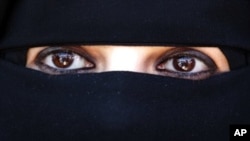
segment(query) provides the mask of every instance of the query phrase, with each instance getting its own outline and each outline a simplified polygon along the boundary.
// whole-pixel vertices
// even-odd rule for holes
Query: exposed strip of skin
[[[155,68],[155,63],[163,56],[172,50],[182,47],[164,46],[122,46],[100,45],[85,45],[83,46],[77,46],[80,47],[96,61],[94,61],[96,68],[93,72],[116,71],[129,71],[146,73],[155,74],[160,74]],[[187,48],[195,50],[201,52],[206,55],[213,60],[217,68],[217,72],[225,72],[229,71],[229,65],[227,60],[223,53],[222,53],[218,47],[183,47],[183,49],[187,49]],[[42,47],[38,47],[30,48],[27,55],[27,60],[26,67],[41,71],[35,63],[36,56],[43,50],[49,47],[46,46]],[[70,47],[72,46],[67,46]]]

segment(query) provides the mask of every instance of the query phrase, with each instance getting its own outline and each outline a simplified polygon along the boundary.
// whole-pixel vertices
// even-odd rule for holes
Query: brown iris
[[[181,71],[188,72],[193,70],[195,65],[195,59],[191,57],[185,56],[177,56],[173,58],[173,64],[175,69],[179,71]]]
[[[70,52],[57,52],[59,53],[54,53],[52,56],[52,60],[55,66],[59,68],[67,68],[71,66],[74,60],[74,54]]]

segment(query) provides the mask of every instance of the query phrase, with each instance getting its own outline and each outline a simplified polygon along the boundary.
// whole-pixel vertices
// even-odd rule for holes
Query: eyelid
[[[91,61],[95,62],[95,59],[91,56],[89,54],[84,48],[72,46],[61,46],[63,47],[57,46],[59,47],[55,46],[48,46],[50,47],[46,47],[46,48],[41,50],[36,56],[36,59],[40,59],[47,56],[48,55],[56,51],[64,50],[68,50],[81,56],[85,58],[89,61],[91,62]],[[41,58],[38,58],[39,57]]]
[[[195,49],[191,48],[172,48],[161,55],[156,62],[155,65],[156,70],[171,76],[183,78],[188,79],[203,79],[202,74],[203,73],[204,73],[203,76],[207,78],[206,76],[212,75],[217,72],[218,69],[216,64],[212,58],[208,55],[207,54]],[[202,71],[194,73],[190,72],[178,72],[166,70],[161,70],[157,69],[159,65],[163,63],[168,61],[174,57],[179,56],[177,55],[181,56],[186,55],[192,57],[194,57],[203,62],[209,69],[207,70]]]
[[[206,54],[206,53],[201,52],[201,51],[190,48],[173,48],[160,55],[160,56],[157,60],[159,61],[156,61],[155,66],[159,65],[159,64],[164,62],[165,61],[170,59],[178,55],[186,55],[198,58],[199,59],[202,61],[204,61],[204,63],[210,67],[216,66],[216,64],[212,58],[207,55]]]
[[[46,69],[43,71],[47,71],[49,68],[49,71],[54,71],[52,72],[57,74],[70,73],[75,73],[88,72],[89,69],[92,69],[96,67],[94,61],[95,63],[95,59],[91,56],[89,54],[87,51],[80,47],[70,46],[61,46],[63,47],[57,46],[50,46],[40,51],[36,56],[35,61],[34,63],[41,69]],[[65,69],[62,70],[51,67],[41,62],[43,60],[51,54],[52,54],[58,51],[66,51],[64,50],[69,51],[80,56],[86,60],[86,61],[91,63],[92,65],[93,63],[93,67],[89,68],[85,68],[73,69],[69,70]]]

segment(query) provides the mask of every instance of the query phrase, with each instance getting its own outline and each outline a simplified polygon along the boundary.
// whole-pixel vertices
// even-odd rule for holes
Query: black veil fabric
[[[250,30],[249,10],[249,0],[207,0],[203,1],[197,0],[188,1],[180,0],[136,0],[108,0],[104,1],[98,0],[73,0],[69,1],[65,0],[55,1],[45,0],[22,0],[18,1],[12,0],[13,2],[9,7],[9,11],[7,20],[3,22],[5,25],[5,34],[1,41],[0,48],[5,48],[54,44],[75,44],[79,43],[84,44],[155,44],[164,45],[168,44],[195,45],[225,46],[240,47],[248,49],[249,43]]]
[[[207,79],[195,81],[131,72],[107,72],[95,74],[77,74],[54,76],[32,70],[8,61],[8,58],[15,58],[15,53],[0,61],[0,141],[31,140],[29,141],[60,140],[158,140],[205,141],[216,140],[225,141],[229,140],[229,125],[234,124],[250,124],[250,81],[249,66],[245,65],[229,72],[213,76]],[[250,2],[246,0],[205,0],[201,1],[195,0],[188,1],[180,0],[160,0],[156,1],[150,0],[106,0],[62,0],[58,1],[44,0],[22,0],[18,1],[9,1],[8,12],[2,12],[0,50],[27,48],[32,46],[74,44],[163,45],[221,46],[225,48],[230,48],[244,50],[245,56],[243,57],[248,64],[249,57],[250,41]]]

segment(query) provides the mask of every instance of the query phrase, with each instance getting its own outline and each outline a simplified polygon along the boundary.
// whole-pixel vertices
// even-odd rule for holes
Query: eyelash
[[[215,63],[210,57],[199,51],[194,49],[188,48],[182,49],[184,48],[174,48],[163,55],[156,64],[155,69],[163,75],[180,78],[197,80],[204,79],[216,73],[217,67]],[[167,62],[172,60],[172,63],[175,57],[182,57],[180,56],[192,58],[197,61],[197,60],[203,63],[207,66],[207,70],[205,70],[198,72],[189,72],[173,71],[166,69],[160,69],[159,66],[163,65],[161,64],[166,64]],[[173,67],[173,64],[172,65]]]
[[[39,52],[39,53],[35,59],[35,63],[39,68],[40,69],[45,72],[55,74],[66,74],[81,73],[85,73],[92,72],[92,68],[93,70],[95,67],[95,63],[92,62],[95,62],[91,60],[95,60],[90,56],[89,56],[87,52],[86,52],[82,49],[78,47],[48,47]],[[56,53],[60,53],[62,52],[67,52],[72,54],[77,55],[84,59],[84,61],[88,62],[92,64],[93,64],[93,66],[85,68],[73,69],[64,69],[54,68],[48,65],[43,62],[46,58],[47,57]]]
[[[216,64],[214,62],[210,57],[199,51],[194,49],[188,48],[174,48],[170,50],[169,50],[158,58],[155,65],[154,66],[155,70],[161,75],[179,78],[197,80],[204,79],[212,75],[216,72],[217,68]],[[52,74],[64,74],[83,73],[94,72],[96,68],[95,64],[96,60],[86,51],[82,48],[76,47],[70,47],[66,46],[68,47],[50,47],[46,48],[39,52],[39,53],[35,59],[35,63],[36,65],[40,70],[41,71]],[[48,59],[51,61],[53,57],[54,57],[60,53],[64,53],[69,56],[73,54],[74,55],[73,57],[76,55],[80,56],[80,58],[90,64],[92,64],[91,67],[80,67],[76,69],[60,68],[56,66],[54,61],[54,66],[50,66],[48,62],[44,63],[45,60],[46,62],[47,57],[51,57]],[[195,64],[194,64],[196,68],[196,66],[197,60],[199,64],[201,62],[205,65],[206,69],[201,71],[196,72],[186,71],[179,71],[175,68],[174,68],[174,64],[173,62],[176,57],[187,57],[193,59]],[[162,66],[166,67],[165,65],[170,62],[171,67],[176,70],[170,69],[169,70],[169,66],[168,64],[168,68],[162,68]],[[73,63],[74,61],[75,63],[75,58],[73,58]],[[49,55],[54,55],[52,56]]]

